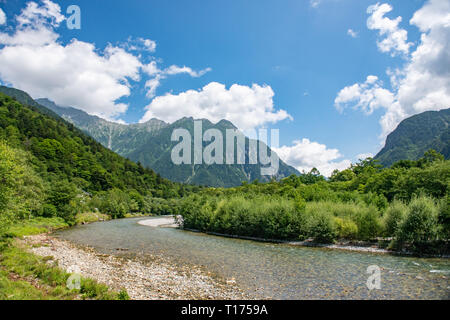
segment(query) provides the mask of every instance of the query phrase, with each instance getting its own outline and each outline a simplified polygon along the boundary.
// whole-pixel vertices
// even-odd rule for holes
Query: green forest
[[[127,213],[147,211],[153,199],[169,199],[182,197],[187,192],[194,191],[199,188],[174,183],[162,178],[158,174],[114,153],[57,116],[42,111],[34,106],[25,106],[9,96],[0,93],[0,208],[1,216],[0,229],[5,230],[9,224],[17,220],[33,217],[60,217],[70,224],[74,224],[76,214],[90,210],[101,210],[115,217],[122,217]]]
[[[281,181],[262,184],[257,182],[230,189],[207,189],[182,201],[179,209],[184,221],[184,227],[205,231],[270,239],[299,240],[311,239],[318,243],[332,243],[339,240],[358,241],[379,241],[390,249],[401,250],[405,249],[420,253],[429,252],[448,253],[448,241],[450,233],[450,198],[448,194],[450,175],[450,161],[444,160],[443,156],[430,149],[419,161],[401,161],[389,168],[383,168],[372,159],[366,159],[341,172],[335,171],[328,181],[316,170],[301,176],[292,176]]]
[[[394,250],[407,250],[419,253],[448,253],[450,233],[450,162],[434,150],[430,150],[419,160],[401,160],[386,169],[370,158],[362,160],[343,171],[335,171],[330,179],[325,179],[315,168],[307,174],[290,176],[279,181],[245,183],[235,188],[210,188],[174,183],[162,178],[152,170],[119,156],[56,115],[32,105],[24,105],[4,94],[0,95],[0,236],[8,236],[15,227],[26,221],[34,221],[37,226],[42,219],[60,220],[69,225],[76,224],[78,216],[90,213],[115,218],[146,214],[157,215],[177,215],[185,228],[203,231],[268,239],[297,241],[310,240],[319,243],[332,243],[336,241],[375,241]]]

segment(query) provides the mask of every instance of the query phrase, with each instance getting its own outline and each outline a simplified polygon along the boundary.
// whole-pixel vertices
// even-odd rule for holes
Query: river
[[[292,299],[450,299],[450,259],[428,259],[382,254],[352,252],[319,248],[311,248],[227,238],[185,231],[173,228],[148,227],[137,223],[148,218],[131,218],[90,224],[75,227],[55,233],[54,236],[79,244],[90,246],[102,253],[134,255],[141,257],[148,255],[164,256],[177,264],[200,266],[204,270],[221,279],[235,279],[238,286],[251,296],[257,298]],[[381,269],[381,289],[368,290],[366,283],[370,275],[367,271],[368,267],[375,265]]]

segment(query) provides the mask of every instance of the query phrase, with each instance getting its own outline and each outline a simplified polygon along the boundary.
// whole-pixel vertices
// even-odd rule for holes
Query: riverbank
[[[347,251],[366,253],[386,254],[410,256],[450,259],[450,255],[441,255],[425,254],[419,255],[409,251],[396,251],[383,248],[376,244],[369,242],[361,242],[357,243],[348,241],[343,241],[332,244],[326,244],[316,243],[311,239],[303,241],[289,241],[273,239],[267,239],[255,237],[233,235],[221,233],[205,231],[206,232],[195,229],[187,228],[183,228],[183,230],[221,237],[254,241],[270,243],[283,244],[294,246],[318,248]],[[143,222],[139,224],[146,225]]]
[[[232,235],[214,232],[204,232],[205,234],[223,237],[231,238],[262,242],[275,243],[288,244],[286,245],[309,247],[317,247],[336,250],[344,250],[349,251],[370,253],[387,254],[399,253],[394,251],[381,248],[376,245],[368,243],[363,243],[359,245],[349,242],[341,242],[334,244],[322,244],[316,243],[310,240],[308,241],[287,241],[272,239],[267,239],[255,237]],[[167,227],[178,228],[179,226],[174,217],[170,216],[164,216],[164,217],[148,219],[139,221],[138,224],[151,227]],[[194,232],[202,232],[196,229],[184,228],[184,230]]]
[[[213,236],[171,228],[143,226],[137,223],[147,218],[121,219],[77,227],[56,233],[54,236],[74,243],[95,248],[98,252],[128,257],[144,257],[148,255],[167,259],[179,266],[187,266],[209,272],[214,278],[234,280],[241,290],[253,298],[262,299],[421,299],[441,299],[448,294],[448,279],[449,261],[442,259],[429,259],[383,254],[349,252],[319,248],[311,248],[281,244],[267,243]],[[373,291],[367,290],[367,267],[374,265],[380,266],[383,290]],[[440,273],[434,273],[437,269]]]
[[[42,234],[25,237],[22,241],[30,247],[29,251],[41,257],[47,257],[49,263],[57,262],[59,267],[65,270],[73,269],[75,265],[83,276],[95,279],[99,282],[105,284],[114,290],[125,289],[131,299],[145,300],[190,299],[202,300],[209,299],[242,299],[247,297],[233,284],[233,280],[226,282],[216,279],[199,269],[176,266],[169,261],[161,258],[151,257],[146,257],[146,259],[128,258],[112,255],[100,254],[91,248],[78,246],[66,241],[55,238],[49,235]]]

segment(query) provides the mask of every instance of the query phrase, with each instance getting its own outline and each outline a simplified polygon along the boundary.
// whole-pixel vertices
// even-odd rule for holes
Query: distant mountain
[[[204,164],[198,165],[174,165],[171,159],[171,151],[178,142],[172,142],[171,137],[173,130],[179,128],[187,129],[193,138],[194,118],[184,118],[170,124],[157,119],[152,119],[144,123],[127,125],[110,122],[96,116],[90,115],[83,111],[74,108],[58,106],[47,99],[37,99],[36,102],[46,107],[88,134],[105,146],[121,155],[152,169],[165,178],[178,182],[217,187],[231,187],[240,185],[244,181],[253,181],[257,179],[261,182],[268,182],[273,177],[261,175],[261,165],[240,164],[228,165],[208,165]],[[226,145],[226,129],[237,129],[231,122],[224,120],[214,124],[204,118],[202,121],[203,131],[214,128],[222,132],[224,139],[224,145]],[[280,179],[295,174],[300,174],[297,170],[289,166],[280,160],[278,174],[273,178]],[[248,159],[248,150],[249,140],[246,138],[246,159]]]
[[[126,125],[107,121],[99,117],[90,115],[83,111],[70,107],[61,107],[47,99],[36,99],[36,102],[53,111],[67,121],[71,122],[80,129],[92,136],[96,140],[108,148],[126,157],[145,141],[162,128],[169,125],[163,121],[156,119],[152,119],[145,123]]]
[[[400,160],[417,160],[422,157],[427,150],[433,149],[444,155],[445,159],[450,159],[450,109],[446,109],[439,111],[429,111],[411,117],[402,121],[394,131],[387,138],[385,147],[376,155],[375,159],[380,161],[383,166],[390,166],[394,163]]]
[[[59,120],[62,118],[54,112],[36,102],[29,94],[21,90],[4,86],[0,86],[0,92],[6,95],[15,99],[21,103],[25,105],[33,107],[37,109],[40,113],[51,116],[52,117]]]

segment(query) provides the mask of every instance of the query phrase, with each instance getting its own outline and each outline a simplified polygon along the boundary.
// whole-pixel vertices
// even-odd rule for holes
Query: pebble
[[[237,286],[234,278],[227,281],[223,281],[213,278],[198,268],[190,266],[178,266],[165,259],[153,257],[144,261],[138,258],[132,259],[127,259],[113,255],[99,254],[92,248],[77,246],[67,241],[54,238],[48,235],[38,235],[25,238],[25,242],[32,245],[29,250],[35,254],[43,257],[52,256],[54,261],[49,259],[48,263],[56,262],[60,268],[66,270],[70,267],[77,266],[83,276],[95,279],[100,282],[108,285],[114,290],[126,289],[131,299],[143,300],[176,299],[205,299],[234,300],[249,299]],[[42,245],[49,242],[53,244],[52,248]]]

